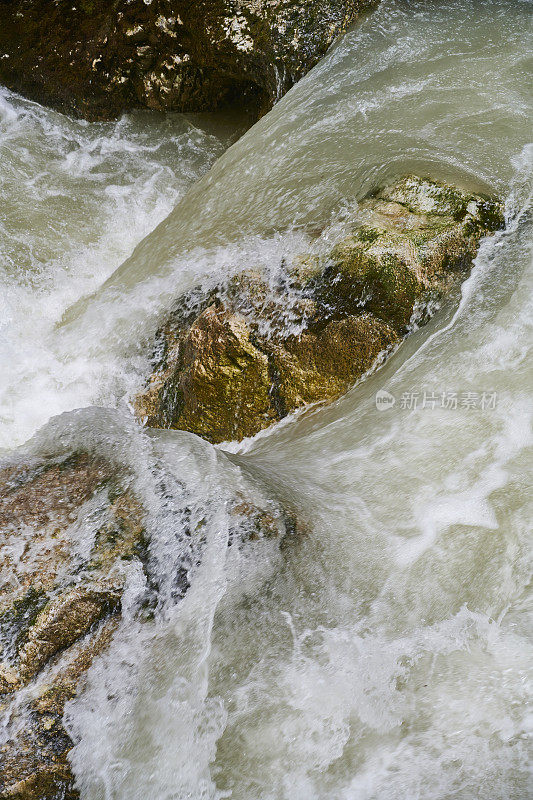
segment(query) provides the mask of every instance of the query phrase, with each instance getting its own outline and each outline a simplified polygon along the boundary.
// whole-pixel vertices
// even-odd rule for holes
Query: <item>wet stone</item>
[[[351,233],[323,258],[304,253],[286,266],[286,279],[272,286],[266,275],[245,269],[209,293],[196,289],[178,299],[174,311],[156,335],[152,373],[135,403],[137,415],[152,427],[185,429],[214,442],[238,440],[251,436],[307,404],[330,402],[341,396],[400,343],[414,325],[428,320],[430,308],[468,274],[482,237],[503,226],[502,209],[498,201],[425,178],[407,176],[362,200],[354,216]]]

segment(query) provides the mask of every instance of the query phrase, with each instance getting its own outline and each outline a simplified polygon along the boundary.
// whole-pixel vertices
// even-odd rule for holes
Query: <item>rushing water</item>
[[[99,400],[98,370],[85,355],[94,335],[90,334],[74,357],[67,360],[51,334],[66,307],[101,285],[128,256],[139,241],[164,219],[190,186],[209,168],[242,128],[244,120],[217,115],[164,115],[137,113],[114,123],[89,124],[66,118],[0,89],[0,255],[2,292],[0,299],[0,360],[2,376],[0,387],[0,449],[25,439],[54,414]],[[117,367],[110,363],[108,375]]]
[[[531,3],[520,0],[388,0],[337,45],[320,64],[186,192],[232,136],[227,127],[208,130],[182,118],[131,117],[113,126],[84,126],[3,94],[5,228],[1,357],[3,445],[22,443],[54,413],[91,405],[115,407],[67,414],[47,425],[30,448],[74,447],[79,441],[111,447],[134,465],[151,509],[152,557],[162,573],[159,613],[151,625],[136,620],[136,598],[144,590],[138,573],[132,572],[123,621],[109,653],[94,664],[86,692],[69,706],[66,720],[76,742],[71,760],[84,800],[215,800],[524,800],[529,797],[531,642],[531,462],[533,397],[531,368],[533,271],[531,248]],[[276,270],[283,254],[309,246],[324,247],[342,233],[343,217],[368,190],[397,174],[412,170],[498,193],[507,200],[507,229],[482,244],[473,272],[457,298],[429,326],[416,332],[381,369],[332,406],[292,418],[252,440],[218,449],[182,432],[143,434],[130,420],[127,404],[145,369],[142,343],[177,292],[222,271],[258,263]],[[224,498],[248,479],[297,510],[306,533],[285,543],[284,550],[229,548]],[[180,552],[180,507],[209,508],[205,550],[185,599],[177,604],[164,586]],[[154,458],[179,480],[163,502],[148,496]],[[384,411],[375,407],[378,390],[390,392],[396,403]],[[324,232],[313,245],[310,234],[318,228]]]

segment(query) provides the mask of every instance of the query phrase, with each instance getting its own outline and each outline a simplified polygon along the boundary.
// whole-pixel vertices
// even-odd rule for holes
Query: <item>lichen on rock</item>
[[[2,4],[2,23],[0,27],[0,82],[34,100],[91,120],[113,118],[126,108],[145,107],[158,110],[203,111],[234,103],[262,114],[317,62],[337,35],[378,0],[204,0],[200,3],[183,0],[120,0],[111,4],[105,0],[84,0],[74,3],[63,0],[15,0]]]
[[[425,177],[407,176],[363,199],[353,217],[352,231],[323,258],[305,253],[290,263],[283,282],[272,288],[266,276],[246,269],[208,293],[197,289],[179,298],[173,312],[157,334],[154,349],[154,367],[145,390],[135,400],[136,413],[150,426],[186,429],[214,442],[247,438],[306,404],[330,401],[340,396],[408,333],[413,323],[425,321],[429,301],[442,296],[467,274],[482,236],[503,226],[502,208],[498,202]],[[291,289],[291,326],[284,325],[288,300],[287,288]]]

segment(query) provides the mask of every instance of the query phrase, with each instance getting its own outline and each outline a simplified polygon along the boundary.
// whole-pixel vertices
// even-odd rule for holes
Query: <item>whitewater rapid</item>
[[[162,115],[138,112],[113,123],[89,124],[43,108],[0,87],[0,253],[1,275],[0,314],[0,450],[23,442],[54,414],[100,401],[112,403],[117,391],[117,374],[123,374],[126,382],[128,369],[109,359],[91,360],[91,345],[96,331],[74,334],[76,353],[67,352],[53,332],[64,311],[82,297],[101,286],[146,235],[167,216],[186,191],[242,131],[245,117],[223,115]]]
[[[207,129],[187,118],[130,118],[102,127],[75,123],[4,92],[1,141],[11,155],[3,163],[7,218],[2,261],[1,417],[4,448],[12,448],[46,425],[29,447],[38,452],[83,445],[113,450],[133,467],[148,499],[155,463],[176,479],[150,507],[151,558],[158,564],[162,585],[157,614],[149,625],[137,613],[143,578],[132,569],[122,621],[110,650],[90,670],[87,689],[67,708],[66,723],[75,742],[71,762],[83,800],[526,800],[530,795],[532,642],[531,633],[532,300],[531,203],[532,175],[530,72],[532,3],[525,0],[388,0],[344,37],[315,69],[208,169],[239,127]],[[129,403],[147,371],[145,342],[177,292],[248,265],[277,269],[283,257],[306,248],[325,248],[342,235],[345,217],[368,190],[409,170],[499,194],[506,202],[506,229],[483,242],[471,276],[428,326],[414,332],[387,363],[332,406],[297,415],[250,441],[215,448],[185,432],[145,432],[130,418]],[[306,534],[286,540],[281,550],[228,547],[227,498],[245,479],[295,511]],[[206,515],[206,549],[190,576],[190,589],[179,603],[165,587],[180,559],[183,508]],[[395,401],[385,409],[375,406],[380,390]]]

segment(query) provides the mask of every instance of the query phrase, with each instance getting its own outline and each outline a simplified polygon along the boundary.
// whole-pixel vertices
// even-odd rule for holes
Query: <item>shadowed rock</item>
[[[377,0],[200,0],[121,0],[111,3],[106,0],[80,0],[74,3],[63,0],[5,0],[0,3],[0,83],[42,103],[90,120],[114,118],[123,110],[137,106],[160,110],[193,111],[211,110],[230,104],[247,105],[260,113],[265,111],[319,60],[336,36]]]

